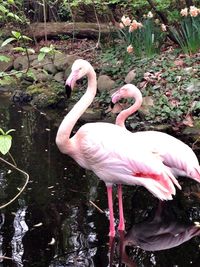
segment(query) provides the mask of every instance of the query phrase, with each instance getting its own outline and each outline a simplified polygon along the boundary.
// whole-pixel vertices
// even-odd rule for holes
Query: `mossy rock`
[[[51,82],[50,84],[44,83],[35,84],[27,87],[26,92],[32,96],[33,97],[32,104],[38,107],[38,108],[55,107],[62,105],[63,106],[65,102],[64,90],[64,86],[59,83],[55,82]]]
[[[3,76],[5,77],[0,77],[0,92],[3,91],[9,91],[13,92],[19,84],[19,81],[13,76]]]

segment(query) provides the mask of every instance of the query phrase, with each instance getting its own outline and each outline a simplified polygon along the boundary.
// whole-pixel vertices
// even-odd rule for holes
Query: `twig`
[[[46,2],[47,1],[43,0],[43,12],[44,24],[44,28],[45,42],[47,42],[47,29],[46,22],[47,24],[46,13]]]
[[[93,201],[89,200],[89,203],[93,205],[100,213],[104,213],[104,211],[97,206]]]
[[[99,31],[98,34],[98,40],[97,41],[96,48],[98,48],[100,44],[101,34],[101,28],[98,17],[95,6],[94,0],[92,1],[93,3],[93,7],[95,16],[98,26]]]
[[[24,190],[27,184],[28,184],[29,178],[29,174],[22,170],[17,167],[11,163],[5,160],[1,157],[0,156],[0,160],[12,167],[26,176],[26,180],[24,185],[19,192],[19,193],[16,194],[14,198],[13,198],[8,202],[5,204],[1,206],[0,205],[0,209],[2,209],[9,205],[17,199]]]
[[[17,167],[16,161],[14,159],[10,152],[8,152],[8,154],[13,162],[13,164]]]
[[[68,0],[68,8],[69,8],[73,23],[73,34],[72,39],[73,37],[73,42],[74,44],[75,34],[75,21],[74,17],[70,4],[70,0]]]
[[[14,260],[12,258],[5,256],[0,256],[0,259],[5,259]]]

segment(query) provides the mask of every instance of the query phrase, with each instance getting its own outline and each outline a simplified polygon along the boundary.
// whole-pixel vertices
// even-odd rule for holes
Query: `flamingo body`
[[[159,154],[162,159],[164,164],[170,168],[174,175],[188,176],[200,183],[200,168],[198,160],[195,154],[191,148],[183,142],[172,136],[162,132],[154,131],[139,131],[141,132],[132,133],[132,138],[143,146],[152,151]],[[142,97],[141,93],[137,87],[131,84],[127,84],[121,88],[113,94],[112,99],[113,103],[117,102],[123,98],[134,98],[135,102],[132,106],[127,109],[122,111],[117,117],[116,124],[125,129],[125,121],[127,117],[137,111],[140,107],[142,103]]]
[[[187,176],[199,182],[200,182],[200,169],[198,160],[195,154],[190,147],[181,141],[174,137],[162,132],[154,131],[145,131],[143,132],[137,132],[133,134],[134,138],[138,140],[138,142],[142,142],[144,146],[148,147],[159,154],[163,158],[163,162],[166,166],[170,167],[171,171],[176,175]]]
[[[170,200],[175,193],[175,189],[174,184],[180,188],[178,182],[169,169],[163,164],[159,155],[148,148],[142,147],[132,138],[132,134],[124,128],[113,124],[99,122],[97,123],[89,123],[82,126],[71,139],[70,136],[73,128],[77,121],[94,99],[97,89],[96,78],[96,74],[93,68],[87,61],[79,59],[74,62],[71,73],[66,82],[66,89],[70,90],[74,85],[77,80],[86,75],[88,78],[88,86],[86,92],[65,117],[59,127],[56,138],[56,143],[61,152],[67,154],[73,158],[77,163],[83,167],[93,171],[98,177],[104,181],[107,187],[109,211],[110,211],[110,236],[115,237],[115,232],[112,199],[112,186],[114,183],[118,184],[141,185],[145,187],[155,196],[162,200]],[[122,197],[119,193],[120,221],[118,229],[124,230],[124,223],[122,203]]]

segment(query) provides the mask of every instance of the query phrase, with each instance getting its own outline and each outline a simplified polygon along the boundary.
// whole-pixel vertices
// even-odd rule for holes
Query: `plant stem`
[[[13,202],[19,197],[26,187],[27,183],[28,185],[29,178],[29,174],[17,167],[11,163],[7,161],[1,157],[0,156],[0,160],[13,168],[25,175],[26,179],[25,183],[21,189],[20,189],[19,193],[16,194],[14,198],[13,198],[8,202],[0,206],[0,209],[2,209],[9,205]]]

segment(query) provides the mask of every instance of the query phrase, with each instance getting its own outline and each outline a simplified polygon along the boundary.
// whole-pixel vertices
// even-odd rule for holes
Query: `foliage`
[[[11,147],[12,143],[12,136],[8,134],[11,132],[16,131],[13,129],[11,129],[6,132],[2,131],[4,130],[0,128],[0,152],[4,155],[8,153]]]
[[[42,47],[39,52],[38,57],[38,59],[39,61],[43,60],[45,56],[49,56],[53,62],[54,60],[55,54],[58,53],[62,53],[56,49],[51,43],[49,47]]]
[[[10,58],[6,56],[2,55],[0,55],[0,62],[9,62],[10,60]]]
[[[27,19],[22,10],[23,2],[21,1],[7,0],[0,0],[0,22],[2,23],[6,23],[10,22],[20,24],[18,25],[23,25],[28,23]],[[14,13],[13,11],[14,9]]]
[[[32,39],[27,36],[22,34],[21,32],[15,31],[11,31],[11,37],[7,38],[1,45],[2,47],[5,46],[10,43],[14,41],[17,42],[18,46],[13,48],[14,51],[19,52],[26,54],[28,61],[28,66],[26,71],[28,71],[28,70],[30,66],[29,54],[31,53],[35,53],[34,49],[28,47],[28,42],[32,41]]]
[[[128,47],[127,46],[127,50],[128,54],[133,52],[136,56],[141,57],[146,57],[144,56],[150,57],[159,51],[159,47],[161,46],[163,34],[159,27],[158,26],[155,22],[153,18],[153,14],[149,11],[148,15],[145,15],[146,18],[141,21],[143,22],[137,22],[135,19],[131,21],[132,20],[128,17],[123,16],[121,19],[120,27],[119,31],[119,35],[124,41]]]
[[[181,21],[178,29],[171,27],[171,30],[174,35],[175,38],[183,51],[183,52],[188,54],[196,52],[200,47],[200,9],[198,9],[194,7],[190,7],[189,12],[187,8],[186,8],[181,11],[183,18]],[[190,11],[194,11],[195,13],[194,14]]]

